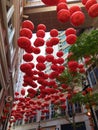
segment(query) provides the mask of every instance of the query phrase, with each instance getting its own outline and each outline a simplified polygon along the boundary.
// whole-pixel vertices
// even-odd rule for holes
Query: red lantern
[[[50,6],[54,6],[58,4],[59,0],[41,0],[45,5]]]
[[[52,47],[53,46],[51,42],[50,41],[49,39],[47,42],[46,40],[46,46],[48,47]]]
[[[67,58],[72,58],[70,57],[74,54],[71,52],[69,52],[67,56]]]
[[[62,9],[67,9],[68,11],[68,7],[66,3],[64,2],[60,2],[57,6],[56,10],[57,12],[61,10]]]
[[[27,53],[23,55],[23,60],[27,62],[34,60],[33,59],[33,58],[32,54]]]
[[[39,37],[44,38],[45,36],[45,31],[43,30],[39,30],[36,32],[36,36]]]
[[[25,48],[25,51],[28,53],[33,53],[34,51],[34,47],[32,46],[27,47],[29,48]]]
[[[68,64],[68,68],[72,69],[74,69],[72,68],[77,69],[78,65],[78,62],[74,61],[69,61]]]
[[[44,63],[46,59],[46,57],[41,55],[40,55],[36,58],[37,62],[42,63]]]
[[[63,104],[59,106],[63,109],[66,109],[66,105],[64,104]]]
[[[30,39],[32,38],[32,31],[31,30],[27,28],[24,28],[20,30],[20,36],[24,36]]]
[[[40,24],[37,26],[37,30],[42,30],[46,31],[46,26],[44,24]]]
[[[78,68],[80,69],[84,67],[84,65],[82,64],[78,64]]]
[[[63,64],[64,63],[64,59],[60,57],[60,58],[57,59],[57,63],[59,64]]]
[[[50,31],[50,35],[53,37],[57,37],[58,35],[58,30],[57,29],[53,29]]]
[[[6,120],[8,118],[5,116],[0,117],[3,119],[1,120]]]
[[[65,67],[63,65],[59,65],[61,66],[58,66],[58,73],[62,73],[64,71]]]
[[[66,28],[65,35],[67,36],[71,34],[76,34],[76,30],[73,28],[68,28],[67,30]]]
[[[58,72],[54,71],[50,73],[49,77],[50,79],[54,79],[58,77]]]
[[[88,0],[83,0],[81,1],[84,6]]]
[[[50,82],[49,80],[48,86],[53,86],[57,83],[53,80],[51,80]]]
[[[58,11],[57,16],[58,20],[63,23],[68,22],[70,18],[70,14],[69,10],[65,9],[60,9],[62,10]]]
[[[29,38],[25,37],[19,37],[17,41],[19,47],[24,49],[30,47],[31,45],[31,40],[30,42]]]
[[[19,94],[19,92],[15,92],[15,96],[18,96]]]
[[[87,71],[83,68],[80,68],[79,72],[81,73],[85,73]]]
[[[28,63],[23,63],[22,65],[21,63],[20,70],[23,72],[27,72],[31,71],[32,68],[30,64]]]
[[[34,29],[34,24],[29,20],[25,20],[22,24],[22,28],[27,28],[31,30],[32,32]]]
[[[51,62],[54,60],[54,56],[50,54],[49,54],[47,55],[46,56],[46,61]]]
[[[35,41],[34,40],[34,45],[35,47],[39,47],[44,45],[44,39],[40,37],[37,37]]]
[[[77,11],[73,13],[70,18],[70,21],[73,26],[79,26],[83,24],[85,20],[85,16],[83,12],[81,11]]]
[[[65,2],[66,4],[66,0],[59,0],[58,3]]]
[[[66,42],[71,45],[75,43],[77,39],[77,36],[73,34],[71,34],[66,37]]]
[[[86,10],[90,10],[88,9],[93,5],[97,3],[97,1],[95,0],[88,0],[85,5]]]
[[[25,89],[22,89],[21,92],[21,93],[24,97],[25,93]]]
[[[53,45],[51,46],[56,45],[59,43],[59,38],[57,37],[51,37],[50,41],[50,45],[51,44]]]
[[[51,47],[47,47],[46,50],[45,50],[47,54],[49,54],[53,53],[53,48]]]
[[[89,16],[91,16],[93,18],[98,16],[98,3],[93,5],[89,8],[88,12]]]
[[[52,70],[57,71],[58,71],[58,66],[56,64],[52,64],[51,67]]]
[[[40,77],[44,77],[44,72],[40,71],[38,71],[38,76]]]
[[[35,47],[33,51],[35,55],[36,54],[39,54],[40,52],[40,48],[36,47]]]
[[[62,57],[64,55],[63,51],[60,51],[55,54],[59,57]]]
[[[34,63],[30,62],[29,64],[30,64],[33,70],[34,67]]]
[[[40,71],[47,69],[46,68],[45,64],[41,63],[37,63],[39,64],[36,64],[36,68]]]
[[[69,8],[70,14],[71,16],[74,12],[78,11],[81,11],[81,9],[78,5],[74,5]]]

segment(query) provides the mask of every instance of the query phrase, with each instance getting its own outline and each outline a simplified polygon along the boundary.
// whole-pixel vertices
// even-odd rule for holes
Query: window
[[[2,88],[1,84],[0,83],[0,92]]]
[[[65,109],[61,109],[61,113],[60,114],[61,116],[65,116],[66,112],[65,113]]]
[[[49,113],[46,113],[46,119],[49,119]]]
[[[68,114],[71,118],[72,116],[72,112],[73,114],[72,109],[72,104],[68,103]]]
[[[81,113],[81,107],[80,103],[76,102],[78,103],[75,103],[75,112],[77,113]]]
[[[33,122],[36,122],[36,116],[34,116]]]
[[[95,72],[96,79],[98,79],[98,68],[96,66],[94,69],[94,74]]]
[[[29,120],[29,123],[32,123],[33,122],[33,118],[32,116]]]
[[[96,82],[93,70],[89,73],[92,84],[93,85],[97,84],[96,83]]]
[[[51,118],[54,118],[55,116],[54,104],[51,104]]]

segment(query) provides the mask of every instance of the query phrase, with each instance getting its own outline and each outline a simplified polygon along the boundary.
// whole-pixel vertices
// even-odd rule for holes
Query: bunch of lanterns
[[[48,107],[50,103],[51,102],[57,106],[58,104],[62,109],[66,109],[66,105],[65,102],[66,98],[69,99],[73,96],[72,94],[68,92],[66,96],[62,93],[62,89],[66,89],[70,90],[70,86],[63,84],[61,85],[61,89],[58,89],[58,84],[57,84],[55,79],[66,69],[64,65],[64,61],[65,59],[63,58],[64,54],[63,51],[60,51],[56,52],[56,57],[54,57],[54,47],[59,44],[60,40],[58,37],[58,31],[59,30],[55,29],[50,30],[50,39],[46,41],[44,40],[45,36],[46,27],[44,24],[40,24],[37,26],[36,37],[35,41],[32,43],[31,39],[33,36],[34,25],[30,20],[26,20],[22,22],[22,27],[20,31],[20,37],[18,38],[17,43],[20,48],[24,50],[25,54],[23,54],[23,58],[24,62],[20,66],[20,70],[24,73],[23,80],[23,88],[22,88],[20,93],[16,92],[15,93],[15,97],[11,114],[11,116],[9,128],[10,130],[11,124],[11,123],[21,119],[24,118],[25,123],[29,118],[33,117],[37,114],[37,110],[40,110],[42,113],[41,118],[44,119],[44,113],[49,113],[49,111]],[[81,9],[78,5],[71,6],[73,7],[68,8],[67,2],[64,0],[42,0],[42,2],[48,6],[56,6],[57,16],[58,20],[63,23],[67,22],[69,21],[72,25],[76,27],[81,25],[85,22],[85,18],[84,14]],[[88,12],[89,16],[93,17],[97,17],[98,15],[98,3],[94,0],[82,0],[82,4],[84,5]],[[76,40],[77,40],[76,31],[74,28],[69,28],[65,30],[65,37],[66,35],[65,41],[70,45],[75,44]],[[68,67],[71,72],[76,72],[77,70],[81,73],[85,73],[85,70],[83,64],[79,64],[75,61],[73,60],[68,62]],[[45,73],[45,69],[47,68],[46,63],[49,62],[50,66],[50,73]],[[42,50],[40,48],[45,45],[46,46],[45,51],[45,56],[40,54]],[[40,94],[38,94],[37,89],[35,88],[39,87]],[[37,95],[38,99],[36,100],[32,99]],[[28,92],[28,96],[26,98],[25,95],[26,91]],[[34,55],[36,55],[36,65],[34,59]],[[28,86],[31,86],[26,90],[24,89]],[[68,57],[72,55],[73,54],[69,54]],[[76,93],[75,91],[74,94]]]

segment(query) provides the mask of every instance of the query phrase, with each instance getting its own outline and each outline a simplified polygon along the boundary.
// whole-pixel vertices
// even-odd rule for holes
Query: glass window
[[[98,68],[96,66],[94,69],[94,74],[95,72],[96,79],[98,79]]]
[[[72,116],[72,104],[68,103],[68,114],[71,118]]]
[[[0,92],[2,88],[1,84],[0,83]]]
[[[54,104],[51,104],[51,118],[54,118],[55,116]]]
[[[60,114],[61,116],[65,116],[66,112],[65,114],[65,109],[61,109],[61,113]]]
[[[89,73],[92,84],[93,85],[97,84],[96,83],[96,81],[93,70],[90,72]]]
[[[81,113],[81,106],[78,102],[76,103],[75,104],[75,112],[77,113]]]

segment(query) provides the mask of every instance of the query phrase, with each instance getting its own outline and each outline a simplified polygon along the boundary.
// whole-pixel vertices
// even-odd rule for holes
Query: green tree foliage
[[[85,32],[80,35],[77,39],[76,43],[73,45],[71,47],[69,51],[72,52],[73,52],[73,56],[71,56],[71,59],[79,60],[86,56],[91,56],[92,58],[92,60],[96,61],[97,60],[96,56],[98,53],[98,30],[93,30],[89,32],[90,33]]]

